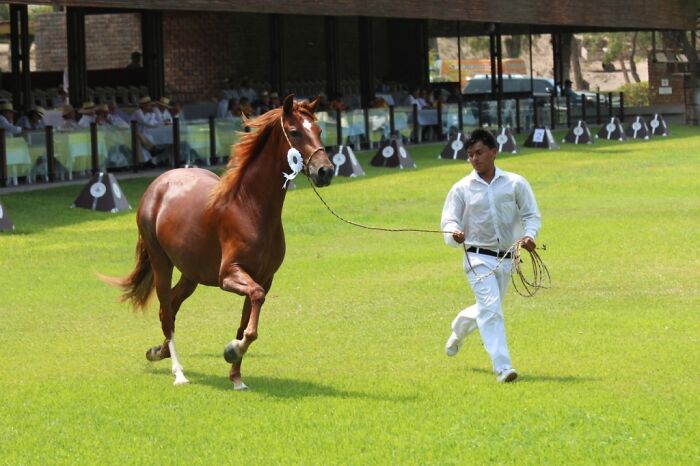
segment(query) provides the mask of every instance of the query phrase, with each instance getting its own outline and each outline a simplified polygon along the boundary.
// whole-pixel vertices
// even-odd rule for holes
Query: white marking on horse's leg
[[[189,383],[188,379],[184,375],[183,368],[181,365],[177,356],[175,345],[175,338],[174,331],[168,343],[168,347],[169,349],[172,362],[172,372],[175,376],[174,385],[180,385]]]

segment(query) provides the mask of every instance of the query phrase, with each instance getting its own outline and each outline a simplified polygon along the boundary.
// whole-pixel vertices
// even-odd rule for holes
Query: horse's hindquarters
[[[207,170],[187,168],[168,171],[159,177],[151,184],[142,198],[138,213],[138,224],[140,232],[150,250],[162,250],[170,260],[185,276],[199,283],[209,285],[218,283],[218,274],[221,258],[221,251],[217,235],[217,230],[210,220],[207,206],[209,194],[218,181],[218,177]]]

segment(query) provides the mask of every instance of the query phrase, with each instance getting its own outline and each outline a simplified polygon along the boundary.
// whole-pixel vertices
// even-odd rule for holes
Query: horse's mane
[[[225,172],[210,194],[209,204],[210,208],[222,201],[226,201],[231,197],[235,197],[239,190],[243,174],[247,168],[262,150],[276,125],[279,125],[280,117],[284,109],[280,107],[269,111],[253,119],[245,120],[245,126],[249,128],[250,132],[242,133],[241,139],[232,147],[229,161]],[[314,116],[306,103],[300,103],[294,102],[293,111],[299,111],[314,120]]]

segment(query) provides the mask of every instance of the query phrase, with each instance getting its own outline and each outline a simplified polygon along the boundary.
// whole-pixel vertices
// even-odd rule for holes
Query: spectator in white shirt
[[[246,98],[252,103],[257,102],[258,98],[256,91],[251,87],[249,81],[248,77],[244,77],[241,81],[241,85],[238,90],[239,99]]]
[[[18,135],[22,133],[22,127],[14,125],[14,119],[17,113],[14,109],[12,103],[8,102],[4,102],[0,104],[0,128],[4,129],[6,133],[14,135]]]
[[[156,120],[159,124],[164,125],[169,125],[173,123],[173,118],[169,110],[171,109],[170,103],[170,99],[166,97],[161,97],[155,104],[154,112],[156,116]]]
[[[408,103],[410,106],[417,105],[417,109],[420,110],[425,107],[426,107],[427,103],[425,101],[421,96],[421,92],[420,88],[415,88],[413,92],[408,96]]]
[[[142,149],[141,162],[149,162],[156,166],[157,161],[153,158],[165,150],[156,146],[151,136],[144,131],[148,128],[154,128],[159,126],[154,111],[154,103],[147,95],[139,100],[139,108],[131,115],[131,120],[137,122],[138,126],[138,136],[141,142]]]
[[[40,130],[45,128],[45,124],[43,119],[45,111],[42,107],[38,106],[34,106],[26,115],[20,118],[17,124],[25,130]]]
[[[69,104],[66,104],[62,107],[61,112],[63,120],[57,129],[61,131],[68,131],[75,130],[80,128],[76,120],[76,113],[74,107]]]
[[[106,118],[108,123],[114,127],[123,128],[129,128],[129,122],[128,124],[129,117],[123,112],[119,109],[114,101],[109,101],[107,104],[107,114]]]
[[[87,101],[82,104],[81,109],[78,109],[78,113],[82,115],[78,122],[78,126],[82,128],[89,128],[92,123],[95,122],[96,108],[96,104],[92,101]]]
[[[533,192],[527,181],[521,176],[498,169],[495,165],[497,146],[493,134],[483,129],[476,129],[470,136],[466,144],[468,157],[473,168],[472,172],[454,185],[448,193],[442,212],[441,230],[452,233],[445,233],[445,242],[451,247],[463,247],[465,272],[476,297],[476,303],[460,311],[452,322],[452,333],[446,342],[445,351],[448,356],[456,355],[468,335],[478,328],[485,348],[491,359],[498,382],[512,382],[519,376],[512,366],[507,344],[502,304],[510,280],[513,247],[519,240],[524,249],[532,251],[536,248],[535,239],[541,225],[541,218]]]

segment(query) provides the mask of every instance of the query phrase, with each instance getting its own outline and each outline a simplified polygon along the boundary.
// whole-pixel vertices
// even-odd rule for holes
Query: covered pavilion
[[[204,91],[212,92],[229,75],[245,76],[281,92],[294,91],[304,83],[314,83],[329,95],[343,90],[343,81],[355,81],[363,108],[370,104],[379,77],[420,86],[428,85],[428,43],[430,37],[448,31],[459,36],[489,36],[494,98],[501,98],[503,91],[498,78],[502,71],[501,36],[511,34],[552,34],[553,78],[558,84],[563,81],[561,34],[567,33],[601,31],[649,30],[695,30],[696,2],[688,0],[649,0],[633,3],[622,0],[594,0],[587,2],[562,2],[511,0],[433,0],[320,2],[313,0],[290,0],[283,2],[271,0],[79,0],[21,1],[10,3],[10,26],[12,66],[10,83],[15,107],[27,109],[32,105],[30,97],[36,78],[29,70],[29,49],[28,4],[48,4],[65,9],[68,53],[67,71],[72,102],[83,102],[90,86],[111,80],[144,85],[154,99],[164,95],[169,88],[193,99],[205,98]],[[85,21],[88,15],[135,13],[140,16],[143,69],[88,72],[86,65]]]

